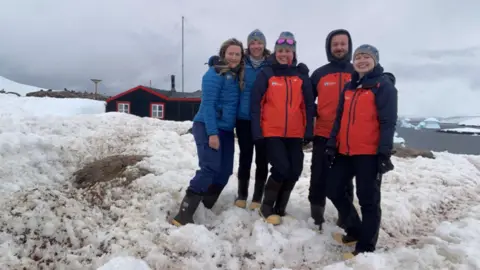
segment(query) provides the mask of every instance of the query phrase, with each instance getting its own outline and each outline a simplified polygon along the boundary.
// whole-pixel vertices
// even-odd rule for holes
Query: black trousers
[[[351,156],[339,155],[336,158],[329,175],[327,187],[328,189],[327,194],[329,198],[339,211],[341,215],[345,217],[345,229],[348,235],[358,239],[356,246],[355,251],[360,252],[371,252],[375,251],[381,220],[381,174],[378,173],[378,157],[375,155],[365,155]],[[361,220],[353,204],[345,194],[345,187],[354,175],[356,182],[356,192],[361,208],[362,216]]]
[[[271,176],[275,181],[280,182],[292,181],[295,182],[299,179],[303,169],[303,162],[304,158],[303,147],[303,139],[299,138],[266,137],[265,140],[267,154],[267,158],[272,167],[270,168]]]
[[[310,181],[309,194],[308,198],[311,205],[317,205],[325,207],[326,203],[327,191],[327,185],[329,170],[330,170],[329,165],[326,159],[325,152],[326,145],[328,138],[323,137],[319,136],[315,136],[313,142],[312,156],[311,165],[311,176]],[[353,201],[353,176],[348,182],[345,187],[345,191],[350,201]]]
[[[238,179],[241,181],[249,183],[251,168],[253,160],[253,154],[255,150],[255,162],[256,166],[255,177],[255,181],[264,184],[268,175],[268,163],[266,153],[266,146],[264,141],[262,140],[255,142],[253,141],[251,127],[251,121],[247,120],[237,120],[236,125],[236,132],[240,151],[239,156]],[[238,190],[242,193],[248,192],[248,183],[247,185],[247,190]],[[246,198],[249,194],[238,194]]]

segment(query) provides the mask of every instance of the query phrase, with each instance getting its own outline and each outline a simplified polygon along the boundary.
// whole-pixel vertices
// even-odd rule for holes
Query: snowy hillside
[[[237,181],[234,175],[212,211],[206,210],[201,204],[195,216],[198,225],[189,225],[179,228],[171,226],[167,220],[178,207],[186,187],[197,168],[195,146],[192,134],[184,134],[192,125],[187,122],[177,123],[117,113],[89,115],[72,115],[79,111],[73,105],[43,104],[53,112],[54,108],[62,108],[55,116],[36,117],[38,108],[22,97],[8,101],[19,108],[13,114],[0,104],[0,220],[0,269],[42,269],[82,269],[128,269],[148,269],[146,265],[135,261],[133,257],[145,261],[151,269],[230,269],[353,269],[424,269],[480,269],[480,258],[477,254],[480,241],[480,156],[467,156],[438,153],[435,160],[419,158],[410,160],[393,158],[396,169],[385,176],[382,188],[383,220],[378,252],[346,262],[341,261],[342,252],[349,249],[336,246],[330,236],[332,232],[340,230],[334,224],[336,211],[329,202],[326,211],[327,223],[323,233],[315,232],[307,198],[309,183],[311,153],[306,154],[303,174],[293,192],[287,210],[290,215],[281,226],[273,227],[263,222],[256,213],[233,207]],[[115,154],[146,154],[150,156],[136,166],[153,172],[136,180],[128,186],[113,187],[101,199],[102,205],[91,205],[85,191],[75,189],[70,183],[71,174],[90,161]],[[238,167],[238,155],[234,163]]]
[[[4,77],[0,76],[0,90],[3,90],[7,92],[13,92],[17,93],[22,96],[24,96],[28,93],[38,91],[40,91],[42,88],[37,87],[23,84],[10,80]],[[43,90],[49,90],[44,88],[43,88]]]
[[[14,118],[19,115],[22,115],[30,117],[38,117],[57,116],[68,117],[83,114],[96,114],[105,112],[105,102],[88,99],[66,99],[43,97],[45,98],[33,97],[20,97],[8,95],[0,95],[0,117],[8,116]]]
[[[460,122],[459,125],[465,126],[480,127],[480,117],[476,117],[478,118],[473,118]]]

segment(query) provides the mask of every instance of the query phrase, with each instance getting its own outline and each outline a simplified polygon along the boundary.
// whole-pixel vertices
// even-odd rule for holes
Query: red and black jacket
[[[308,76],[308,68],[303,64],[295,65],[295,60],[293,65],[282,65],[277,62],[273,54],[270,60],[271,64],[263,68],[257,76],[251,95],[251,111],[252,135],[254,140],[260,139],[266,137],[303,138],[308,138],[313,136],[313,118],[315,111],[315,107],[310,80]]]
[[[366,74],[363,78],[359,79],[358,73],[354,73],[351,82],[347,84],[340,98],[335,121],[328,143],[329,147],[336,147],[339,153],[345,155],[372,155],[381,154],[386,156],[390,156],[393,148],[393,143],[398,115],[398,92],[395,86],[395,77],[390,73],[384,73],[384,68],[378,65],[371,72]]]
[[[336,111],[341,93],[345,86],[351,79],[351,75],[354,71],[353,66],[350,62],[352,57],[352,43],[350,35],[348,31],[341,29],[332,31],[327,37],[325,46],[327,57],[329,63],[316,69],[311,76],[311,80],[313,88],[314,99],[319,98],[317,99],[316,114],[316,118],[314,131],[314,135],[328,138],[331,132],[336,116]],[[348,36],[349,40],[349,51],[344,59],[338,59],[333,56],[331,52],[331,42],[333,35],[344,34]]]

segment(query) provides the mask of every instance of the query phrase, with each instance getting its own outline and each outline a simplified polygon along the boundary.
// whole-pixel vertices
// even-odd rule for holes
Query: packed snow
[[[452,128],[448,129],[442,129],[438,131],[449,133],[467,134],[480,134],[480,128]]]
[[[4,77],[0,76],[0,90],[4,90],[6,92],[14,92],[24,97],[27,93],[39,91],[43,89],[44,90],[49,90],[47,89],[41,88],[34,86],[19,83],[11,80]]]
[[[171,122],[119,113],[106,113],[74,115],[79,109],[54,103],[47,107],[63,109],[56,114],[38,116],[37,111],[45,110],[46,100],[35,102],[22,98],[15,98],[17,110],[8,111],[0,105],[0,197],[0,269],[167,269],[329,269],[480,269],[480,257],[476,255],[480,245],[480,156],[473,156],[436,153],[437,159],[403,159],[392,157],[396,168],[384,177],[382,199],[383,217],[378,248],[376,254],[360,255],[350,261],[342,261],[342,253],[352,249],[337,246],[331,238],[331,232],[342,231],[334,225],[337,212],[329,201],[326,210],[326,223],[323,233],[315,232],[307,198],[309,185],[311,153],[306,153],[303,173],[292,194],[287,210],[289,214],[281,225],[274,227],[263,222],[257,213],[234,207],[233,202],[236,194],[237,178],[233,176],[213,209],[208,211],[201,204],[195,215],[196,225],[191,224],[177,228],[167,222],[177,210],[186,188],[197,167],[197,161],[193,136],[186,131],[191,127],[191,122]],[[71,174],[91,161],[116,154],[145,154],[150,156],[134,166],[153,172],[137,179],[129,185],[113,187],[103,196],[101,204],[92,204],[87,198],[86,191],[74,188],[71,183]],[[238,167],[238,155],[234,164]]]
[[[85,114],[96,114],[105,112],[106,102],[88,99],[73,98],[71,99],[65,99],[46,97],[21,97],[6,95],[0,95],[0,116],[5,117],[7,116],[13,120],[18,115],[40,118],[52,116],[64,117],[68,117]],[[19,104],[23,104],[20,107]]]
[[[476,117],[478,118],[474,118],[463,121],[458,124],[462,126],[463,126],[480,127],[480,117]]]

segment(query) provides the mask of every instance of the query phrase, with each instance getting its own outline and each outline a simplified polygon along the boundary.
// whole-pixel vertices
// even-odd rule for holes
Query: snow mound
[[[35,97],[19,97],[8,95],[0,96],[0,117],[8,116],[12,119],[15,119],[19,117],[27,117],[34,118],[32,117],[59,116],[67,117],[84,114],[93,114],[104,113],[106,103],[103,101],[99,101],[87,99],[67,99],[51,98],[47,97],[43,98]]]
[[[465,134],[477,135],[480,134],[480,128],[470,128],[466,127],[468,128],[456,128],[444,129],[438,130],[441,132],[448,133]]]
[[[27,93],[34,92],[42,90],[42,89],[42,88],[37,87],[19,83],[8,79],[4,77],[0,76],[0,90],[4,90],[7,92],[14,92],[19,94],[24,97]],[[49,90],[47,89],[43,89],[44,90]]]
[[[463,126],[480,127],[480,117],[476,117],[478,118],[474,118],[463,121],[458,124],[462,126]]]
[[[407,128],[415,128],[415,125],[411,124],[408,120],[405,119],[401,119],[400,122],[400,127]]]
[[[289,268],[294,269],[336,267],[331,269],[345,269],[340,255],[349,249],[335,246],[329,234],[340,230],[333,225],[337,212],[329,202],[326,211],[327,223],[323,234],[316,233],[309,211],[308,195],[311,154],[306,154],[303,174],[292,195],[283,224],[276,227],[265,224],[256,213],[233,207],[237,180],[233,175],[213,211],[200,206],[195,215],[198,225],[188,225],[178,229],[167,222],[178,208],[186,187],[197,168],[195,145],[192,135],[185,132],[192,126],[189,122],[178,123],[134,116],[120,113],[68,117],[22,118],[0,117],[0,126],[8,128],[0,136],[0,161],[3,165],[0,169],[0,269],[97,269],[117,257],[132,257],[144,260],[151,269],[256,269]],[[384,177],[382,205],[384,213],[378,253],[359,258],[355,265],[372,269],[403,269],[407,266],[420,265],[420,269],[454,266],[458,269],[472,265],[480,267],[479,263],[471,259],[446,253],[440,244],[433,243],[428,236],[435,237],[435,229],[442,221],[455,219],[480,201],[480,157],[438,153],[436,159],[393,159],[396,169]],[[114,186],[102,195],[102,204],[95,204],[88,200],[85,190],[73,188],[71,174],[94,160],[119,154],[126,155],[149,155],[135,166],[152,172],[137,179],[127,186]],[[480,241],[480,234],[471,233],[471,241]],[[430,257],[419,260],[418,252]],[[468,252],[458,245],[459,254]]]
[[[130,256],[126,257],[116,257],[111,260],[107,263],[101,267],[96,270],[151,270],[145,262],[143,261]]]

